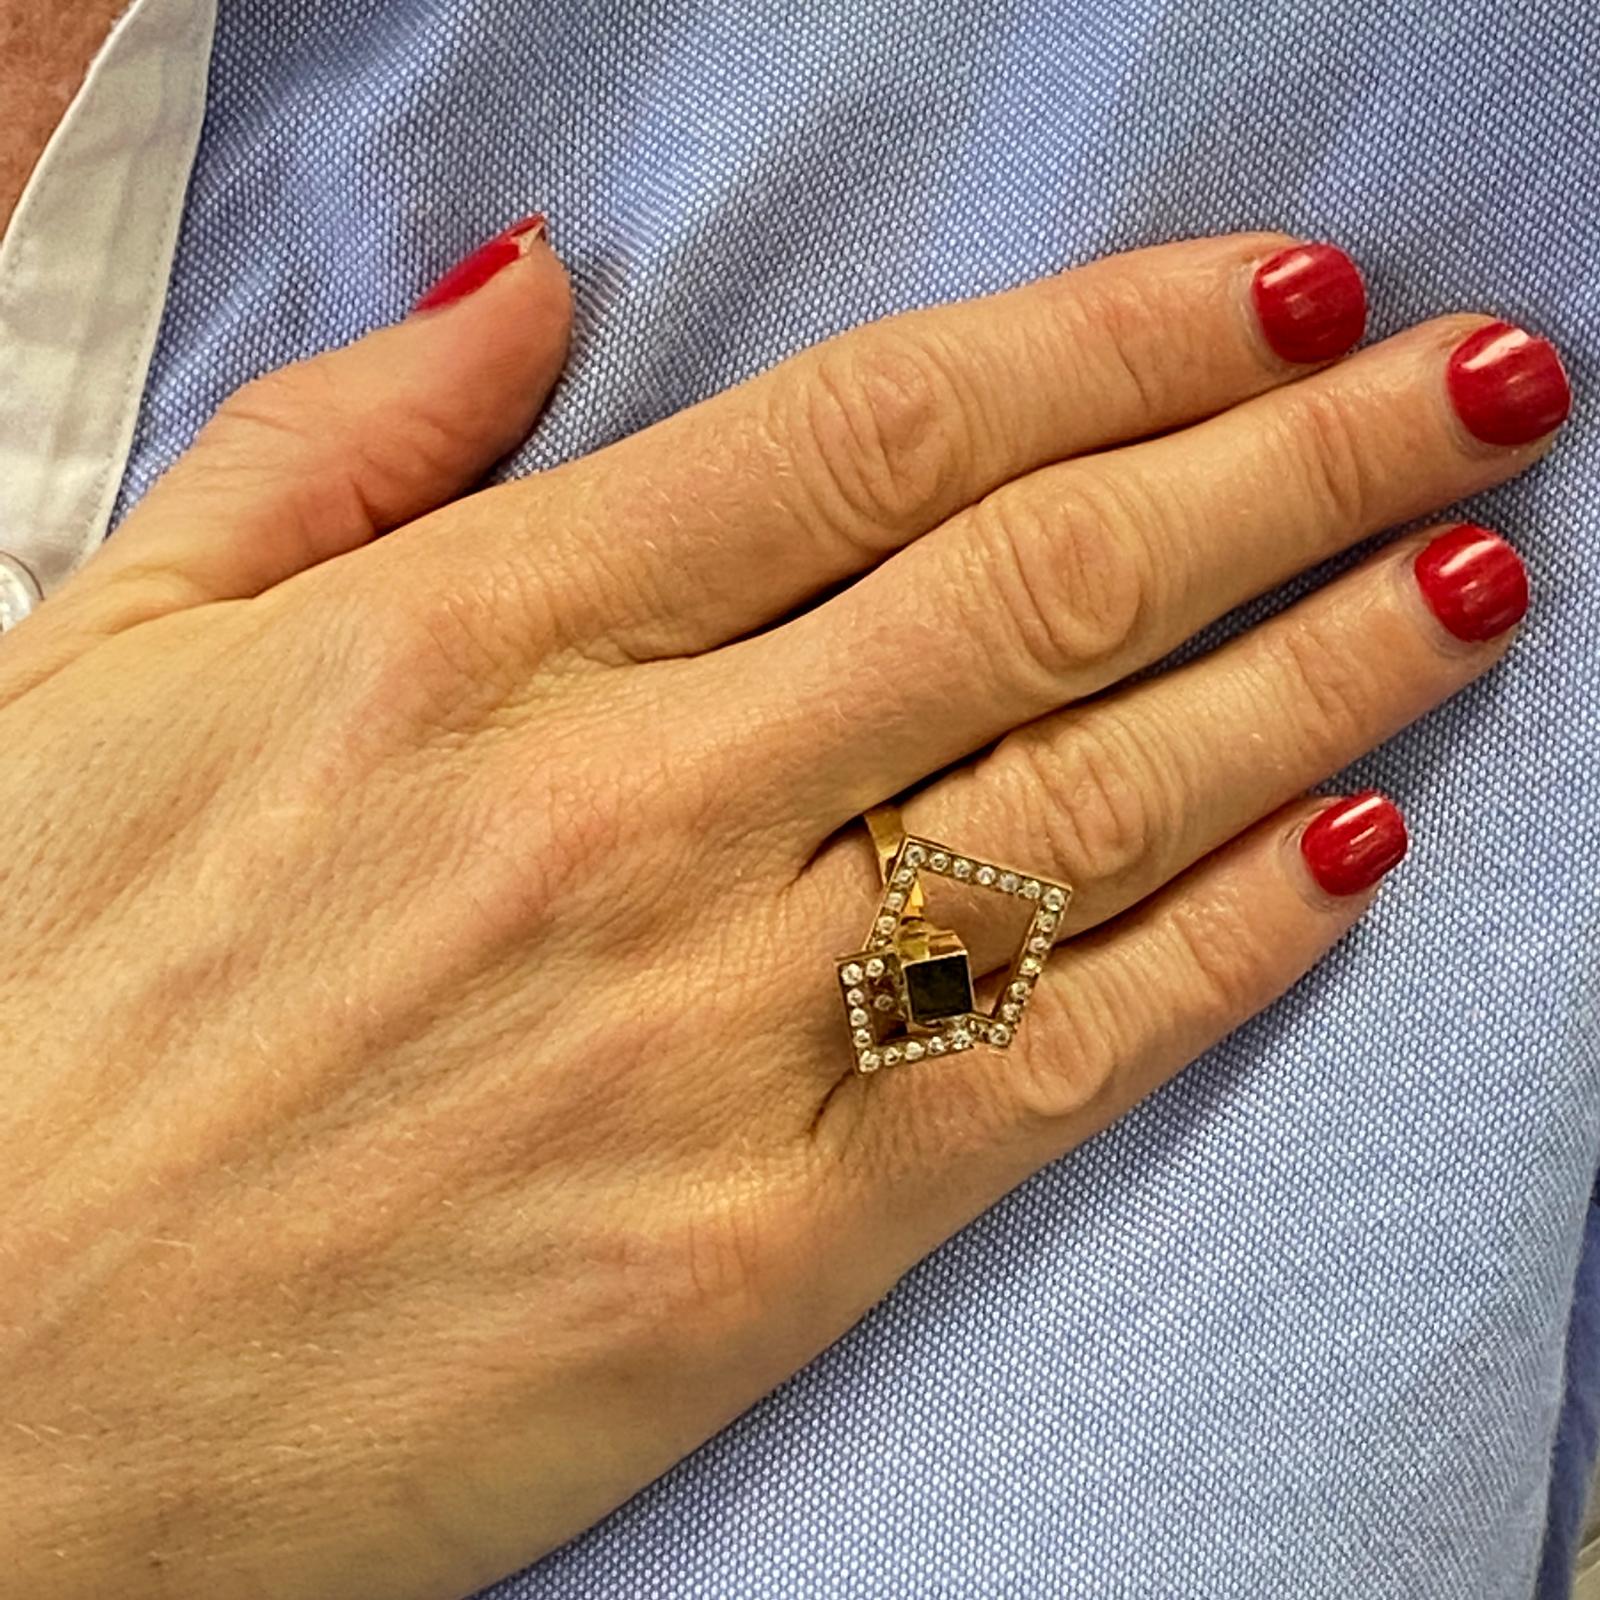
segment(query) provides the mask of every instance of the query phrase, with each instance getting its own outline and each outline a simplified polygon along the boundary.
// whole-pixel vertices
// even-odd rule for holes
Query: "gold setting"
[[[974,856],[933,840],[905,834],[896,809],[885,805],[865,814],[877,853],[884,886],[862,950],[836,959],[835,967],[857,1071],[862,1073],[964,1051],[981,1042],[1002,1050],[1011,1044],[1050,954],[1072,891],[1068,885]],[[960,991],[954,962],[967,963],[965,946],[954,931],[933,927],[924,917],[924,873],[942,877],[1030,905],[1033,914],[988,1012],[971,1005],[971,974],[967,975],[967,1006],[955,1014],[930,1017],[926,1008]],[[944,968],[924,984],[918,979]]]

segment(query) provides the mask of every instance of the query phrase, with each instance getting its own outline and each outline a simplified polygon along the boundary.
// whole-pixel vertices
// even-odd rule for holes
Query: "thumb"
[[[66,601],[74,585],[99,590],[96,622],[125,626],[165,611],[214,600],[248,597],[434,509],[464,490],[525,437],[561,371],[569,337],[572,301],[566,273],[547,242],[544,219],[537,215],[517,224],[474,251],[422,298],[406,320],[346,347],[255,378],[227,400],[196,441],[58,598]]]

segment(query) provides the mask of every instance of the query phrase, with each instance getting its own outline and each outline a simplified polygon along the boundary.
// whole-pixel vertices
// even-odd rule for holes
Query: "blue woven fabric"
[[[901,307],[999,287],[1109,251],[1186,234],[1271,225],[1342,242],[1368,269],[1378,335],[1449,307],[1491,308],[1554,336],[1570,360],[1580,410],[1548,463],[1471,507],[1527,552],[1536,608],[1510,662],[1352,774],[1396,795],[1414,823],[1415,852],[1357,933],[1297,990],[1118,1128],[1024,1186],[930,1260],[823,1358],[598,1528],[494,1591],[497,1600],[632,1596],[1055,1596],[1455,1600],[1529,1595],[1543,1539],[1575,1276],[1600,1137],[1595,840],[1600,827],[1600,579],[1600,118],[1600,12],[1562,0],[1284,0],[840,0],[803,7],[757,0],[223,0],[213,91],[170,302],[122,500],[133,502],[231,387],[255,372],[392,319],[452,259],[509,219],[541,205],[576,279],[580,323],[569,377],[515,471],[568,459],[712,393],[825,334]]]
[[[1600,1196],[1591,1199],[1568,1339],[1568,1392],[1555,1445],[1550,1510],[1540,1571],[1539,1593],[1544,1596],[1565,1595],[1581,1539],[1590,1488],[1589,1477],[1600,1436],[1600,1387],[1593,1379],[1600,1362]]]

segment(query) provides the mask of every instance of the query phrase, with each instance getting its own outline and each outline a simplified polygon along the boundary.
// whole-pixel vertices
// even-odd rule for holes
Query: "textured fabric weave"
[[[1600,1436],[1600,1385],[1594,1381],[1600,1362],[1600,1197],[1594,1198],[1589,1209],[1568,1340],[1568,1391],[1555,1446],[1550,1509],[1540,1570],[1539,1593],[1545,1596],[1566,1595],[1584,1527],[1597,1440]]]
[[[902,307],[1008,285],[1105,252],[1182,235],[1264,225],[1340,241],[1369,271],[1377,335],[1448,308],[1491,308],[1554,336],[1568,356],[1581,407],[1549,462],[1470,508],[1527,552],[1537,596],[1529,627],[1508,664],[1350,775],[1395,794],[1413,822],[1416,850],[1357,933],[1304,984],[1122,1125],[1021,1188],[918,1270],[858,1329],[741,1421],[585,1537],[493,1591],[499,1600],[642,1596],[1066,1596],[1449,1600],[1528,1596],[1541,1550],[1575,1276],[1600,1132],[1596,994],[1600,552],[1600,247],[1600,13],[1566,0],[1298,0],[1250,8],[1220,0],[852,0],[802,7],[761,0],[223,0],[209,113],[164,329],[122,499],[130,505],[236,382],[387,320],[476,239],[538,205],[576,278],[580,325],[569,377],[514,471],[566,460],[727,386],[825,334]]]

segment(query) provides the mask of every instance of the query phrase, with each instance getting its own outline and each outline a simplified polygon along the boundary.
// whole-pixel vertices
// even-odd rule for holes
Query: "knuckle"
[[[760,1308],[760,1287],[766,1282],[774,1252],[776,1227],[767,1207],[749,1193],[736,1189],[717,1206],[704,1208],[681,1237],[682,1280],[690,1303],[714,1314],[730,1309],[737,1315]]]
[[[275,502],[276,537],[296,552],[297,564],[307,565],[370,535],[376,526],[371,483],[378,481],[373,469],[374,445],[347,425],[343,399],[325,361],[309,360],[254,377],[227,398],[202,431],[194,449],[175,470],[201,482],[250,490],[270,486]]]
[[[1190,370],[1188,344],[1199,319],[1174,315],[1175,307],[1159,282],[1147,274],[1123,268],[1117,271],[1082,270],[1054,279],[1055,339],[1063,370],[1078,369],[1116,415],[1161,416],[1171,411],[1170,375]]]
[[[491,646],[476,610],[459,590],[443,594],[405,591],[375,594],[369,582],[330,585],[324,603],[307,614],[305,656],[325,682],[339,687],[318,699],[331,736],[354,750],[387,748],[474,726],[509,691],[508,660]]]
[[[1099,677],[1116,668],[1143,630],[1152,602],[1153,579],[1145,552],[1150,541],[1140,528],[1146,514],[1133,504],[1131,493],[1103,474],[1061,470],[1051,485],[1047,508],[1036,488],[992,495],[972,510],[978,526],[985,589],[998,596],[1009,623],[1009,634],[1030,673],[1042,673],[1053,688],[1064,674],[1089,672]]]
[[[1369,527],[1375,501],[1368,451],[1355,407],[1348,398],[1327,386],[1307,385],[1291,402],[1284,420],[1294,481],[1298,483],[1315,526],[1326,527],[1333,548],[1342,548],[1349,540],[1349,530]]]
[[[1030,817],[1049,858],[1070,878],[1081,883],[1116,883],[1138,875],[1166,833],[1166,786],[1151,779],[1142,760],[1126,741],[1080,723],[1070,736],[1018,735],[1016,754],[1024,774],[1024,815]]]
[[[450,720],[463,709],[461,696],[464,684],[487,685],[500,676],[492,650],[487,649],[469,598],[456,589],[440,594],[394,598],[376,611],[379,622],[373,643],[382,685],[407,691],[414,685],[435,720]]]
[[[249,441],[264,433],[279,435],[294,443],[311,443],[306,419],[327,417],[327,402],[338,398],[328,393],[325,369],[312,360],[268,371],[247,381],[225,399],[204,431],[207,443],[213,447]]]
[[[1077,986],[1071,994],[1046,984],[1033,999],[1032,1040],[1013,1075],[1011,1097],[1025,1122],[1047,1131],[1106,1107],[1115,1096],[1119,1064],[1127,1058],[1131,1040],[1113,997],[1096,986]]]
[[[1222,906],[1210,900],[1196,902],[1181,898],[1174,902],[1167,922],[1175,997],[1188,1028],[1208,1039],[1220,1037],[1261,1008],[1271,997],[1271,988],[1264,988],[1261,976],[1270,960],[1258,919],[1250,915],[1250,908],[1233,900]]]
[[[311,528],[355,528],[367,535],[391,524],[395,505],[414,500],[420,487],[457,476],[482,451],[481,426],[469,413],[436,395],[426,395],[375,427],[356,386],[349,383],[348,351],[337,351],[264,373],[246,383],[226,399],[205,430],[202,449],[191,459],[229,469],[273,475],[275,491],[297,520]]]
[[[475,749],[464,759],[451,761],[448,753],[434,763],[434,777],[446,786],[437,801],[452,820],[454,836],[476,840],[472,858],[461,865],[455,879],[464,922],[485,947],[501,950],[525,948],[530,934],[563,918],[623,961],[643,956],[660,937],[659,919],[630,914],[614,893],[616,861],[628,831],[627,793],[602,763],[577,773],[564,762],[554,762],[536,775],[528,775],[518,742],[486,759]],[[649,1071],[652,1058],[612,1030],[593,1041],[611,1065],[609,1109]],[[588,1108],[597,1114],[608,1099],[589,1085]]]
[[[617,1310],[640,1337],[659,1348],[664,1328],[690,1343],[702,1343],[707,1336],[737,1336],[767,1315],[805,1268],[808,1252],[807,1234],[815,1218],[788,1189],[788,1179],[778,1175],[765,1184],[720,1178],[693,1183],[670,1207],[671,1218],[652,1222],[650,1255],[635,1261]]]
[[[1362,653],[1330,646],[1313,632],[1289,623],[1269,636],[1268,669],[1277,691],[1268,697],[1277,704],[1286,733],[1312,745],[1342,749],[1363,747],[1372,733],[1372,711]]]
[[[805,381],[792,392],[799,411],[782,431],[799,445],[799,471],[810,478],[810,490],[823,504],[830,522],[845,529],[895,527],[935,521],[944,514],[972,447],[968,410],[951,365],[942,360],[932,341],[884,325],[820,347]]]

